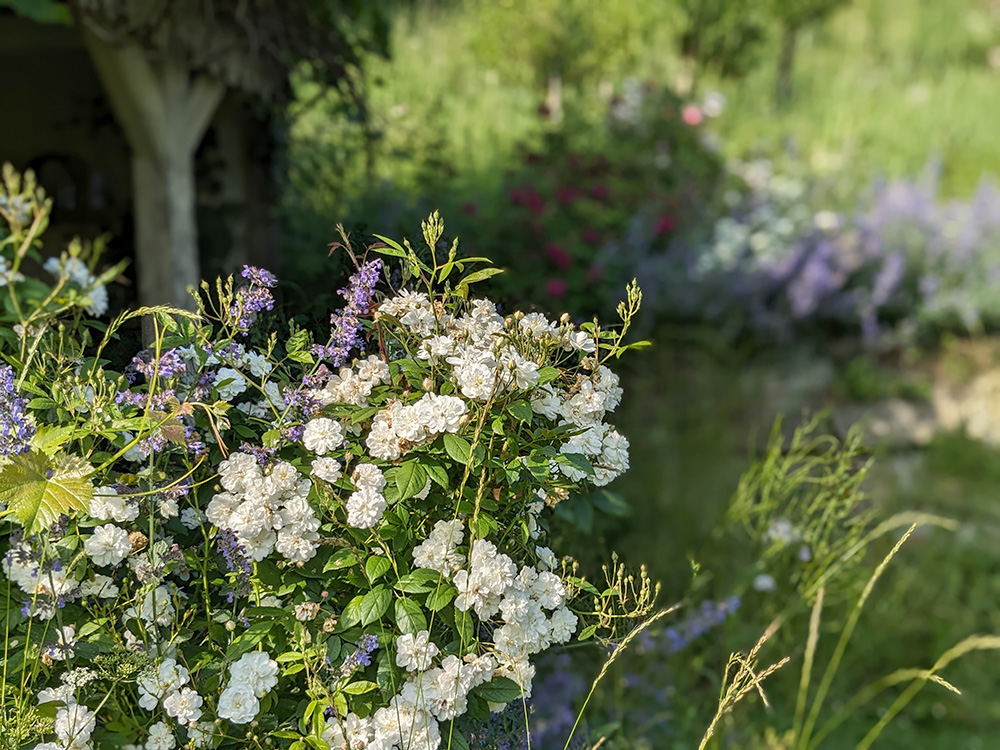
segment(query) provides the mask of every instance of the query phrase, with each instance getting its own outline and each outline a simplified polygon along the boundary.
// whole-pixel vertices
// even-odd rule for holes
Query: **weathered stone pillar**
[[[225,91],[224,83],[204,74],[194,73],[179,62],[167,59],[153,61],[138,45],[131,43],[117,44],[104,40],[85,30],[84,39],[116,116],[125,132],[132,150],[132,167],[139,299],[143,305],[170,304],[191,309],[194,302],[186,290],[200,281],[196,215],[194,154]]]

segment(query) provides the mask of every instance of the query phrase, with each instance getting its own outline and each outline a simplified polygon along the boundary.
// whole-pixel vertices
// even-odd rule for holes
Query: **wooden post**
[[[138,281],[140,302],[145,305],[168,304],[190,309],[195,305],[187,289],[200,283],[197,234],[194,154],[225,91],[224,83],[206,75],[193,73],[182,64],[169,58],[153,62],[138,45],[132,43],[114,44],[83,30],[85,42],[113,109],[131,146]]]

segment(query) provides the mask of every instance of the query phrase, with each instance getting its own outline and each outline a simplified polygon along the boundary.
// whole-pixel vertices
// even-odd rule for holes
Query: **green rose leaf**
[[[533,420],[534,413],[529,403],[524,400],[519,400],[511,403],[508,407],[508,411],[520,421],[529,423]]]
[[[411,599],[401,599],[396,600],[395,610],[397,625],[402,633],[415,633],[427,629],[427,622],[423,612],[418,603]]]
[[[471,453],[471,445],[465,439],[450,433],[444,433],[442,437],[444,447],[449,456],[455,461],[461,464],[468,464]]]
[[[365,568],[366,574],[372,583],[385,574],[391,567],[391,562],[385,555],[373,555],[366,560]]]
[[[474,692],[483,699],[493,703],[507,703],[521,697],[522,691],[518,684],[509,678],[501,677],[496,677],[487,683],[481,685],[474,689]]]
[[[6,514],[13,514],[29,535],[46,530],[62,515],[74,510],[86,511],[93,496],[94,487],[88,476],[91,472],[90,464],[78,457],[62,456],[53,459],[43,454],[34,452],[14,457],[13,461],[0,471],[0,502],[6,503],[8,507]]]
[[[444,608],[455,596],[456,590],[451,584],[443,584],[428,595],[426,602],[426,607],[432,611],[438,611]]]
[[[380,584],[364,595],[360,604],[360,608],[361,622],[362,626],[366,626],[380,619],[386,612],[388,608],[392,597],[389,589]]]
[[[399,465],[395,474],[395,482],[399,492],[398,501],[405,500],[418,494],[424,489],[427,479],[427,473],[418,461],[412,460]]]

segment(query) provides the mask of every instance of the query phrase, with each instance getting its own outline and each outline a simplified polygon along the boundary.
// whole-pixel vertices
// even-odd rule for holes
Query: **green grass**
[[[986,169],[1000,170],[1000,150],[994,125],[1000,115],[1000,97],[996,96],[998,71],[987,64],[989,44],[1000,45],[1000,16],[988,14],[988,4],[979,0],[856,0],[822,27],[808,31],[801,38],[791,106],[781,112],[772,105],[776,51],[771,50],[745,82],[717,84],[730,103],[719,125],[729,154],[759,150],[775,155],[793,144],[814,169],[843,169],[857,182],[879,172],[896,178],[918,173],[932,155],[943,159],[943,191],[963,195],[972,189]]]

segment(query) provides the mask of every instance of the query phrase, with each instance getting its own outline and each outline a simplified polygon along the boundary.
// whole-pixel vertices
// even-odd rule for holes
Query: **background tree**
[[[778,25],[780,37],[780,49],[775,84],[775,104],[779,107],[783,106],[791,100],[793,89],[793,79],[796,49],[799,32],[805,27],[820,23],[830,16],[838,8],[849,3],[851,0],[770,0],[770,11]]]

